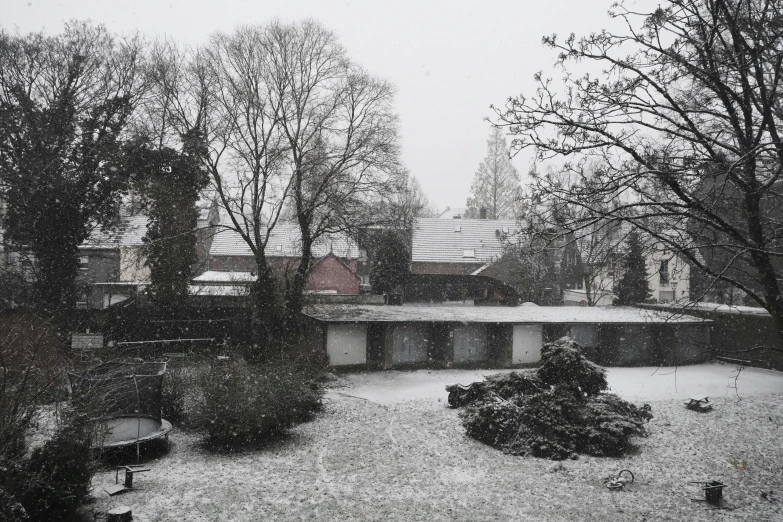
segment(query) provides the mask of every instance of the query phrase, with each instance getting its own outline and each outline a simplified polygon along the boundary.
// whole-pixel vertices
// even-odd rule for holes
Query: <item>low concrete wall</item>
[[[783,371],[783,353],[760,347],[774,347],[778,349],[783,348],[783,343],[775,327],[772,317],[767,314],[756,314],[740,313],[732,311],[712,311],[695,308],[687,308],[683,311],[689,315],[711,320],[709,336],[710,343],[707,349],[712,356],[741,361],[750,366],[779,370]],[[664,305],[645,305],[641,304],[637,307],[649,309],[671,311],[673,307]]]

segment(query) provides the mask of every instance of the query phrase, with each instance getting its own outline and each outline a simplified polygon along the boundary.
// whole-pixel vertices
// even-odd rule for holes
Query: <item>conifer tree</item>
[[[486,219],[515,219],[520,191],[520,175],[511,162],[510,155],[503,133],[500,128],[493,128],[487,143],[487,154],[485,158],[480,164],[471,187],[471,196],[467,201],[467,217],[479,218],[481,209],[486,210]]]
[[[627,239],[628,251],[624,264],[624,272],[623,276],[617,284],[615,288],[615,293],[617,297],[614,302],[615,305],[631,305],[635,303],[643,302],[653,297],[648,282],[642,243],[638,232],[634,230],[630,232]]]

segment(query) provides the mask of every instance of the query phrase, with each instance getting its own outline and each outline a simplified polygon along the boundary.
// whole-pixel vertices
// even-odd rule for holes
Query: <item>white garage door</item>
[[[542,325],[515,325],[513,331],[512,364],[526,364],[539,362],[541,357],[542,339]]]
[[[421,325],[397,325],[393,327],[392,338],[393,347],[392,354],[392,364],[401,364],[423,362],[427,361],[428,330],[427,326]]]
[[[367,358],[367,329],[366,325],[353,325],[329,324],[327,332],[327,351],[329,359],[329,364],[333,366],[366,364]]]
[[[483,325],[466,325],[454,327],[453,333],[454,353],[454,363],[483,361],[487,360],[489,351],[488,348],[486,327]]]

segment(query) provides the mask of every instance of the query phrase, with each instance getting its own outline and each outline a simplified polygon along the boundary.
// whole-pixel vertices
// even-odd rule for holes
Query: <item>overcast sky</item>
[[[211,32],[230,31],[238,24],[266,22],[274,18],[289,21],[306,17],[315,18],[337,34],[351,58],[375,75],[390,79],[398,88],[396,107],[400,117],[404,164],[419,180],[427,196],[436,208],[465,206],[474,174],[485,153],[489,126],[483,119],[491,114],[489,104],[501,105],[508,96],[534,92],[533,74],[540,70],[551,71],[555,55],[540,44],[543,34],[582,35],[611,25],[606,13],[613,0],[531,0],[464,2],[417,1],[243,0],[62,0],[0,0],[1,26],[7,30],[59,32],[65,19],[92,19],[119,33],[137,30],[149,34],[166,35],[189,44],[204,43]],[[524,177],[531,155],[527,154],[513,160]]]

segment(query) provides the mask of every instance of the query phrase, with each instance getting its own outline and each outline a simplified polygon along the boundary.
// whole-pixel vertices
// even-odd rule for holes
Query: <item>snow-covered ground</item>
[[[737,366],[719,363],[671,367],[607,368],[608,380],[611,390],[629,401],[649,401],[711,397],[744,396],[783,393],[783,373],[774,371],[754,368],[744,368],[737,378]],[[445,390],[446,385],[458,383],[466,384],[483,379],[487,375],[512,371],[513,370],[435,370],[393,371],[345,374],[340,377],[344,387],[333,388],[327,395],[332,401],[351,396],[382,404],[391,404],[420,399],[445,402],[448,394]]]

